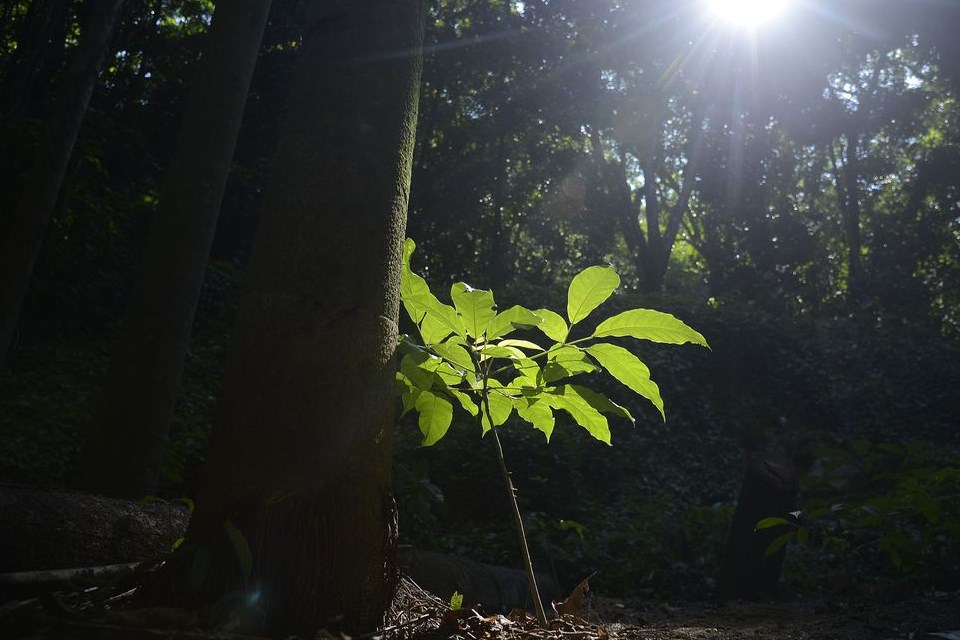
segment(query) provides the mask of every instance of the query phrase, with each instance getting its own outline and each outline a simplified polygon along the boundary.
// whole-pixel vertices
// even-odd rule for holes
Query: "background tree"
[[[83,484],[89,490],[138,498],[156,491],[194,316],[244,108],[270,6],[269,0],[224,3],[214,15],[205,52],[187,105],[174,156],[160,193],[160,203],[145,251],[143,266],[116,344],[101,406],[85,449],[80,471]]]
[[[342,627],[352,633],[377,629],[394,590],[395,514],[390,489],[394,395],[394,350],[398,340],[399,280],[419,90],[422,7],[418,1],[376,0],[348,5],[310,4],[292,102],[276,158],[228,364],[209,459],[180,561],[172,563],[172,580],[185,590],[198,571],[205,576],[201,594],[214,599],[249,584],[261,601],[269,634],[310,636],[322,628]],[[245,568],[226,537],[235,527],[252,554]]]
[[[52,213],[68,162],[102,64],[107,54],[114,25],[124,0],[98,0],[92,4],[85,23],[81,41],[66,71],[60,88],[57,108],[47,123],[42,143],[37,151],[16,206],[0,240],[0,299],[0,369],[5,368],[7,354],[13,341],[22,306],[49,220]]]

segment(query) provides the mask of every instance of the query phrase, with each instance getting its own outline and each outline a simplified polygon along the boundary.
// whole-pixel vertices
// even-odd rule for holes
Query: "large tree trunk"
[[[13,340],[26,292],[75,142],[97,80],[98,73],[107,54],[115,22],[124,0],[94,0],[80,43],[67,67],[56,109],[49,119],[44,136],[5,234],[0,243],[0,371],[6,366],[6,358]]]
[[[396,345],[400,271],[419,89],[423,21],[421,0],[372,0],[329,3],[315,0],[311,4],[287,122],[277,152],[226,372],[207,466],[183,551],[156,589],[183,593],[193,581],[201,599],[216,598],[246,585],[263,610],[266,632],[281,637],[296,633],[310,638],[321,627],[363,633],[379,626],[391,594],[395,536],[390,481],[395,406],[393,353]],[[191,581],[197,570],[206,580]]]
[[[135,498],[154,492],[160,470],[196,307],[247,96],[271,2],[267,0],[236,0],[220,4],[213,19],[206,49],[188,101],[171,167],[167,171],[158,210],[146,248],[141,274],[115,348],[101,406],[81,462],[81,485],[92,491]]]

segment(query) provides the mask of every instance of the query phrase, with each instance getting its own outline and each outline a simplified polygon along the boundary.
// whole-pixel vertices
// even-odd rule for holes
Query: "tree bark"
[[[154,588],[184,594],[199,569],[198,599],[216,599],[236,589],[244,592],[261,606],[267,634],[312,636],[321,628],[359,634],[379,627],[394,589],[395,525],[390,491],[392,442],[395,414],[394,367],[402,251],[416,123],[424,11],[420,0],[366,0],[362,2],[315,2],[311,3],[288,116],[276,156],[229,357],[207,465],[182,553]]]
[[[5,368],[7,355],[12,344],[26,292],[78,133],[97,80],[98,73],[107,54],[117,16],[124,0],[96,0],[93,4],[77,50],[67,67],[57,108],[48,121],[44,136],[5,234],[0,244],[0,370]]]
[[[213,19],[206,49],[187,104],[172,163],[167,172],[158,209],[146,247],[141,273],[117,341],[100,408],[80,463],[81,486],[95,492],[135,498],[154,492],[160,472],[195,312],[246,101],[271,2],[267,0],[236,0],[220,4]]]

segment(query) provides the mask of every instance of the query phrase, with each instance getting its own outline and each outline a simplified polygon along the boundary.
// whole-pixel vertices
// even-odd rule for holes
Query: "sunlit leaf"
[[[548,353],[548,359],[543,369],[543,377],[546,382],[552,382],[582,373],[589,373],[598,369],[581,349],[570,345],[565,345],[551,349]]]
[[[547,402],[533,398],[521,397],[513,399],[513,405],[520,417],[525,421],[529,423],[535,428],[543,432],[548,443],[552,434],[555,424],[555,420],[552,409]]]
[[[432,345],[432,349],[441,357],[459,367],[465,371],[472,371],[474,366],[469,353],[466,349],[458,344],[447,342]]]
[[[537,328],[541,331],[548,337],[556,342],[561,343],[565,341],[569,330],[565,320],[558,314],[548,309],[539,309],[534,312],[542,319],[541,325],[540,323]]]
[[[601,393],[580,385],[570,385],[576,392],[594,408],[601,412],[616,415],[624,418],[628,420],[633,424],[635,421],[631,413],[624,407],[614,402]]]
[[[681,344],[689,342],[709,347],[706,341],[702,335],[672,315],[654,310],[644,309],[633,309],[621,313],[601,322],[593,333],[591,337],[632,337],[660,343]]]
[[[418,327],[425,344],[433,344],[439,342],[452,332],[464,337],[465,331],[457,316],[455,309],[442,303],[431,293],[425,280],[411,270],[410,260],[416,246],[413,240],[407,238],[404,243],[400,290],[402,303],[409,316]]]
[[[483,359],[490,358],[523,359],[527,356],[521,351],[514,347],[495,345],[485,345],[479,350]]]
[[[485,410],[481,412],[481,427],[484,434],[492,427],[499,426],[506,422],[513,410],[513,402],[511,397],[506,394],[510,391],[504,388],[504,385],[495,379],[488,379],[488,393],[487,397],[492,424],[487,418],[487,414]]]
[[[416,387],[422,389],[429,389],[433,387],[436,378],[434,374],[437,367],[440,363],[441,359],[424,352],[413,352],[402,356],[400,367],[400,372]]]
[[[528,329],[538,327],[542,321],[541,317],[532,311],[521,306],[516,305],[496,315],[490,322],[487,328],[486,335],[486,340],[492,340],[508,334],[515,329]]]
[[[595,438],[609,445],[610,441],[610,433],[607,419],[574,390],[571,385],[561,385],[544,394],[544,401],[549,403],[553,408],[565,411],[581,426],[585,429]]]
[[[423,391],[416,400],[415,407],[419,414],[418,425],[424,437],[421,446],[431,446],[441,439],[446,433],[452,421],[453,408],[452,403],[440,394],[429,391]]]
[[[471,416],[475,417],[479,414],[479,410],[473,399],[466,393],[455,389],[454,389],[447,389],[447,392],[455,398],[460,404],[464,410],[468,412]]]
[[[451,298],[458,314],[468,335],[476,339],[481,338],[485,333],[488,326],[496,315],[496,308],[492,292],[488,290],[475,289],[462,282],[454,284],[451,288]]]
[[[593,266],[582,271],[573,278],[568,289],[567,314],[571,326],[586,318],[595,308],[608,299],[620,284],[620,277],[612,267],[606,266]]]
[[[511,381],[509,387],[520,389],[520,388],[529,387],[535,388],[541,386],[542,382],[541,370],[539,365],[534,360],[527,358],[514,360],[513,365],[519,375]]]
[[[542,352],[546,350],[534,343],[526,340],[514,339],[505,339],[495,343],[499,346],[506,347],[515,347],[521,349],[525,349]]]
[[[649,368],[636,356],[628,350],[616,345],[605,343],[597,343],[584,348],[608,373],[636,393],[651,401],[665,419],[664,405],[657,384],[651,380]]]

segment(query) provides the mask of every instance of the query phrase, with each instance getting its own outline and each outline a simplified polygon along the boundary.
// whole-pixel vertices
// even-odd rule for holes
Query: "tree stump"
[[[756,523],[766,517],[777,516],[784,517],[796,509],[799,489],[799,474],[792,460],[767,456],[752,456],[748,461],[728,541],[723,565],[717,587],[717,597],[721,599],[755,598],[776,593],[785,555],[785,547],[768,556],[766,552],[771,542],[785,532],[783,526],[756,531]]]

